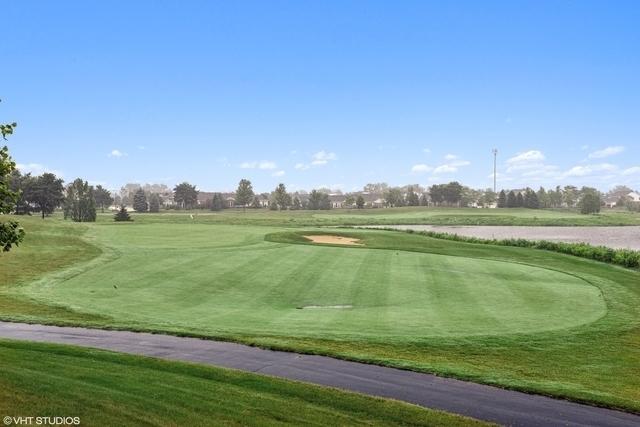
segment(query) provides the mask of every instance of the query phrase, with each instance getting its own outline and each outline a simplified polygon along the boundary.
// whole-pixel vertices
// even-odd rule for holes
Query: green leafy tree
[[[45,173],[34,179],[28,197],[28,201],[36,206],[41,213],[43,220],[45,216],[53,213],[55,209],[61,206],[64,200],[64,193],[63,180],[50,173]]]
[[[579,193],[577,188],[574,186],[567,185],[569,186],[565,186],[562,192],[563,199],[567,206],[570,207],[574,207],[578,198]]]
[[[161,201],[160,196],[156,193],[152,193],[149,198],[149,212],[153,213],[157,213],[160,212]]]
[[[362,195],[359,195],[356,199],[356,207],[359,209],[363,209],[365,205],[365,201]]]
[[[330,200],[328,194],[317,190],[311,190],[313,191],[309,194],[309,198],[307,206],[308,210],[327,210],[331,209],[331,205]]]
[[[148,204],[145,192],[141,187],[134,193],[133,208],[136,212],[141,213],[147,212],[149,207]]]
[[[11,172],[8,178],[8,187],[10,191],[18,195],[14,209],[14,213],[18,215],[30,214],[32,207],[29,202],[30,194],[33,188],[35,179],[30,173],[22,174],[17,168]]]
[[[102,213],[106,207],[110,207],[114,200],[109,191],[101,186],[102,185],[97,185],[94,190],[94,194],[95,202],[96,206],[100,208]]]
[[[384,195],[387,204],[391,207],[399,207],[404,206],[404,196],[400,188],[389,188]]]
[[[419,206],[420,202],[418,194],[415,192],[413,187],[409,186],[407,190],[406,201],[407,205],[410,206]]]
[[[540,208],[548,208],[552,205],[550,205],[550,200],[549,195],[546,191],[544,187],[541,186],[537,192],[537,196]]]
[[[291,209],[294,210],[298,210],[302,209],[302,204],[300,200],[297,196],[295,196],[292,201],[292,204]]]
[[[420,197],[420,206],[425,206],[425,207],[429,205],[429,198],[427,194],[425,193],[423,193]]]
[[[251,207],[255,209],[259,209],[263,207],[262,206],[259,196],[255,196],[251,204]]]
[[[585,191],[580,200],[579,203],[580,212],[583,214],[594,214],[600,212],[601,206],[601,198],[599,192],[592,190],[588,190],[590,191]]]
[[[177,185],[174,189],[174,200],[180,208],[185,209],[191,209],[195,207],[197,203],[198,197],[198,191],[195,185],[192,185],[187,182],[182,183]]]
[[[441,205],[445,200],[444,194],[445,194],[444,188],[444,184],[434,184],[436,185],[432,185],[429,189],[429,193],[431,201],[436,205]]]
[[[355,200],[354,196],[350,195],[351,196],[347,196],[347,197],[345,200],[345,205],[348,207],[353,207],[355,204]]]
[[[65,200],[64,215],[65,219],[70,218],[76,222],[95,222],[96,218],[96,213],[95,202],[93,192],[93,188],[85,181],[79,178],[72,182],[74,183],[68,185]]]
[[[464,187],[456,181],[448,183],[444,187],[444,200],[450,205],[459,205],[462,199]]]
[[[243,206],[243,211],[246,206],[250,204],[254,196],[254,192],[250,181],[246,179],[241,179],[237,187],[235,200],[237,205]]]
[[[497,194],[490,188],[486,188],[480,197],[480,203],[484,206],[486,207],[491,205],[495,203],[497,198]]]
[[[125,206],[121,206],[120,210],[114,215],[114,221],[119,222],[133,221],[128,212]]]
[[[286,210],[291,204],[291,196],[287,193],[285,185],[281,182],[276,188],[274,192],[274,199],[277,206],[279,210]]]
[[[11,213],[14,209],[19,198],[19,193],[10,190],[9,185],[9,175],[16,169],[16,165],[9,154],[8,147],[5,146],[0,149],[0,215]],[[0,248],[5,252],[10,250],[13,245],[18,245],[24,238],[24,231],[19,225],[18,221],[0,219]],[[12,134],[17,123],[11,123],[9,124],[0,124],[0,133],[3,139]]]

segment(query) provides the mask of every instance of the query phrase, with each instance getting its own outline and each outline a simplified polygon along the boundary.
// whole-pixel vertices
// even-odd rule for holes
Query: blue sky
[[[205,190],[232,190],[240,178],[250,178],[259,191],[270,190],[280,181],[295,189],[329,186],[348,191],[372,182],[429,184],[457,180],[474,187],[491,186],[492,148],[499,149],[499,187],[511,187],[565,184],[590,185],[605,189],[620,183],[640,188],[640,5],[637,1],[537,1],[402,1],[111,1],[107,2],[35,1],[3,3],[0,121],[17,121],[19,126],[9,143],[12,155],[24,171],[55,171],[68,180],[81,177],[117,190],[125,182],[161,182],[170,185],[186,180]]]

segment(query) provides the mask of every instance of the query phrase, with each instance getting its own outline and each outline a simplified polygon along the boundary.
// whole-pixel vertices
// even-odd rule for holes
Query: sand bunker
[[[359,239],[347,237],[332,235],[308,235],[306,236],[302,236],[314,243],[327,244],[349,245],[354,246],[359,246],[363,244]]]

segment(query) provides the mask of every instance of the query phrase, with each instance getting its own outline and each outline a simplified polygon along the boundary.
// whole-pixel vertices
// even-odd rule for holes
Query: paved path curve
[[[240,344],[154,334],[0,322],[0,337],[4,338],[90,347],[172,360],[200,363],[258,373],[353,391],[376,396],[397,399],[430,408],[439,409],[505,425],[524,426],[604,426],[619,427],[640,426],[640,416],[617,411],[583,405],[536,395],[532,395],[468,382],[408,371],[340,360],[326,357],[265,350]]]
[[[640,226],[454,226],[432,225],[387,225],[383,226],[360,226],[360,228],[393,228],[402,230],[431,231],[487,239],[500,239],[521,238],[531,240],[543,240],[574,243],[584,242],[597,246],[607,246],[613,248],[640,250]]]

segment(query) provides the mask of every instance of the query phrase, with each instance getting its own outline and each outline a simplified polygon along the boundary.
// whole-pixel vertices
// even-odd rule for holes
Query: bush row
[[[406,232],[419,234],[434,238],[463,242],[470,243],[531,248],[557,252],[631,268],[640,268],[640,251],[625,249],[614,249],[603,246],[595,246],[583,243],[573,243],[555,242],[540,240],[539,241],[523,239],[485,239],[463,236],[456,234],[443,233],[430,231],[423,231],[405,230]]]

